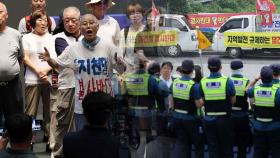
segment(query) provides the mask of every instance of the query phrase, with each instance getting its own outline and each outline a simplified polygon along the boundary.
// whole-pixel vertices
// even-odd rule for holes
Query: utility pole
[[[166,0],[166,9],[167,13],[170,13],[170,0]]]

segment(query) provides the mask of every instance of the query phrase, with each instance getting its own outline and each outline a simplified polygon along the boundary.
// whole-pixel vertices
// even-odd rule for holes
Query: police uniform
[[[197,108],[194,101],[202,98],[199,94],[199,85],[194,82],[191,77],[186,74],[182,73],[182,77],[175,79],[172,85],[172,92],[174,104],[174,110],[173,115],[175,122],[175,129],[177,138],[175,148],[175,153],[177,158],[191,158],[191,154],[192,144],[194,144],[196,150],[195,152],[196,158],[203,158],[204,152],[204,145],[202,142],[202,136],[200,132],[200,121],[197,115]],[[182,63],[182,71],[192,72],[194,68],[193,60],[184,60]]]
[[[253,124],[254,128],[254,158],[260,158],[269,157],[270,154],[272,158],[280,158],[280,92],[278,87],[273,86],[272,82],[272,77],[273,71],[268,67],[266,66],[261,69],[261,77],[263,84],[252,88],[248,88],[248,96],[254,99],[254,106],[253,110],[254,118]]]
[[[246,150],[248,146],[252,144],[252,134],[249,123],[248,109],[249,109],[248,99],[248,95],[245,91],[246,88],[249,83],[249,79],[244,77],[243,76],[241,72],[243,65],[242,61],[238,59],[239,60],[234,60],[231,62],[232,76],[231,78],[234,84],[236,91],[236,103],[232,108],[232,114],[234,133],[234,140],[235,144],[238,148],[237,158],[246,158]]]
[[[128,103],[130,111],[131,116],[142,117],[150,117],[151,115],[151,110],[154,106],[155,105],[155,101],[154,96],[157,90],[157,82],[155,78],[148,74],[143,70],[140,70],[136,73],[129,73],[125,75],[125,84],[128,96]]]
[[[233,157],[232,146],[233,129],[232,125],[232,121],[230,116],[232,107],[231,98],[235,96],[235,89],[232,80],[226,76],[222,76],[219,71],[221,67],[221,60],[217,57],[210,57],[208,60],[208,67],[211,72],[209,77],[206,77],[201,80],[200,87],[202,97],[204,97],[204,101],[205,113],[204,122],[207,140],[208,140],[209,154],[210,158],[225,158]]]
[[[272,82],[273,86],[280,87],[280,83],[279,79],[280,73],[280,64],[272,64],[269,66],[273,71],[273,77],[274,75]]]
[[[132,120],[132,128],[138,130],[136,131],[140,132],[140,136],[142,139],[141,133],[146,136],[144,143],[146,143],[147,139],[151,138],[151,131],[152,111],[153,107],[154,109],[155,103],[155,96],[158,90],[158,87],[156,79],[150,75],[146,73],[145,69],[140,69],[133,73],[129,73],[125,75],[125,88],[127,93],[129,110],[129,116],[131,116]]]
[[[156,102],[155,111],[156,115],[154,115],[153,119],[153,123],[152,123],[156,129],[157,134],[159,137],[159,135],[163,136],[167,134],[167,126],[168,122],[167,117],[167,113],[168,107],[165,101],[168,96],[170,95],[170,91],[165,82],[161,80],[159,76],[160,74],[160,65],[158,62],[154,62],[148,65],[148,73],[153,77],[156,79],[158,86],[158,92],[155,97],[156,98]]]

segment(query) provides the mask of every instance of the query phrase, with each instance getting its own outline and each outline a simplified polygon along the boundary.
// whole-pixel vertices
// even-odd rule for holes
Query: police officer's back
[[[209,154],[210,158],[217,158],[232,157],[232,138],[233,134],[232,129],[232,122],[230,117],[232,105],[235,104],[236,99],[235,96],[235,89],[232,80],[227,77],[222,75],[221,72],[222,67],[221,64],[221,60],[217,57],[210,57],[208,60],[208,67],[210,71],[210,75],[202,79],[200,84],[201,88],[201,94],[204,98],[205,116],[204,121],[206,133],[209,149]]]
[[[254,119],[253,123],[254,129],[254,158],[260,158],[269,157],[269,154],[274,158],[280,157],[280,98],[280,92],[278,87],[273,86],[272,82],[273,76],[273,72],[270,67],[264,66],[261,70],[260,77],[263,83],[258,86],[249,88],[248,91],[248,95],[251,99],[252,104],[254,105],[253,108]],[[258,76],[253,83],[256,83],[259,78]]]
[[[249,113],[248,111],[249,107],[248,100],[248,96],[245,89],[249,83],[249,79],[243,76],[243,63],[241,60],[237,59],[232,61],[230,65],[232,72],[232,74],[231,78],[234,84],[236,91],[236,103],[232,108],[232,115],[234,130],[234,140],[235,144],[238,148],[237,157],[240,158],[246,158],[247,147],[252,144],[252,134],[251,129],[249,123]]]
[[[155,95],[158,90],[157,79],[146,72],[146,65],[148,61],[147,60],[143,55],[139,55],[139,68],[137,69],[132,73],[127,73],[125,76],[125,88],[128,99],[129,112],[131,116],[133,116],[143,118],[151,117],[151,109],[154,108],[155,104]]]
[[[132,136],[137,137],[138,132],[140,136],[140,142],[139,149],[143,148],[143,147],[152,137],[152,121],[153,111],[152,111],[155,106],[155,97],[158,90],[157,80],[146,72],[146,65],[148,61],[146,57],[142,53],[136,54],[139,61],[139,65],[138,69],[136,69],[131,73],[127,73],[125,76],[125,84],[124,84],[126,92],[128,103],[129,112],[128,113],[131,119],[132,125]],[[143,155],[145,153],[140,152],[139,155]]]
[[[194,68],[194,64],[192,60],[184,60],[182,63],[182,69],[181,71],[182,77],[175,79],[172,86],[172,92],[174,104],[174,109],[173,116],[175,120],[175,129],[177,137],[175,148],[176,154],[175,152],[177,158],[191,158],[191,154],[192,144],[194,144],[196,150],[195,155],[196,158],[203,158],[204,152],[204,145],[202,142],[202,138],[200,133],[199,118],[197,114],[197,107],[201,107],[200,101],[201,97],[199,93],[199,85],[194,82],[191,77],[193,73]]]

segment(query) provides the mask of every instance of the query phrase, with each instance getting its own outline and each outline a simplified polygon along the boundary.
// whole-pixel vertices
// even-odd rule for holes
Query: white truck
[[[195,29],[191,27],[185,16],[181,15],[173,14],[161,14],[157,16],[155,20],[155,24],[156,30],[174,30],[179,33],[178,34],[178,44],[176,45],[169,46],[165,46],[164,49],[166,55],[174,57],[179,55],[182,52],[192,52],[198,50],[198,48],[197,33]]]
[[[280,15],[278,14],[273,14],[273,24],[272,26],[262,27],[259,25],[259,19],[258,21],[257,15],[243,15],[233,16],[228,19],[220,28],[218,28],[213,37],[212,50],[218,52],[226,52],[229,57],[236,58],[241,57],[245,51],[262,52],[280,52],[280,49],[270,48],[253,48],[231,47],[226,47],[225,44],[225,33],[228,32],[276,32],[280,31]]]

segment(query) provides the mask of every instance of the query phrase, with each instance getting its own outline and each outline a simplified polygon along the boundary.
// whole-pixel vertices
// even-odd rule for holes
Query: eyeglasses
[[[71,20],[72,23],[76,23],[80,20],[76,18],[66,18],[62,20],[64,21],[63,22],[66,24],[68,24]]]

